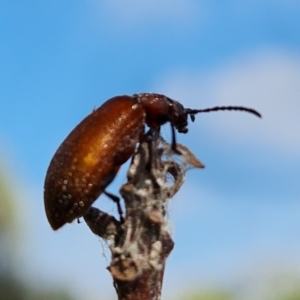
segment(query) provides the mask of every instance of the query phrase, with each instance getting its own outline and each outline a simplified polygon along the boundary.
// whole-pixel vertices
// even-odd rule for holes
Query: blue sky
[[[263,115],[262,121],[246,113],[222,112],[198,115],[187,135],[177,134],[178,141],[189,147],[206,166],[205,170],[193,170],[188,173],[185,185],[169,204],[171,228],[175,242],[175,248],[168,261],[163,294],[172,296],[189,287],[216,284],[229,288],[243,282],[243,278],[258,278],[257,270],[286,269],[300,274],[300,140],[298,131],[300,127],[300,2],[296,0],[245,1],[165,0],[140,1],[136,0],[46,1],[0,1],[0,136],[2,164],[8,169],[12,184],[17,182],[17,192],[24,221],[22,253],[23,272],[29,280],[42,284],[53,284],[59,282],[73,289],[75,294],[93,299],[106,298],[114,294],[109,275],[105,268],[109,261],[109,253],[104,258],[105,246],[82,225],[71,224],[56,232],[52,231],[46,220],[43,204],[43,183],[48,165],[53,154],[66,135],[93,109],[112,96],[142,92],[156,92],[165,94],[191,108],[203,108],[219,105],[242,105],[257,108]],[[116,193],[126,177],[126,165],[108,190]],[[98,207],[114,212],[115,206],[103,195],[97,203]],[[256,282],[249,280],[244,286],[245,293],[251,298]],[[165,139],[171,138],[170,130],[167,125],[163,132]]]

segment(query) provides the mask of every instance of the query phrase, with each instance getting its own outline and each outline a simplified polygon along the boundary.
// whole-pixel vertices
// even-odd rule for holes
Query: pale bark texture
[[[125,203],[126,212],[123,223],[92,206],[84,218],[92,232],[107,241],[111,252],[111,261],[108,269],[112,276],[114,286],[119,300],[156,300],[161,299],[161,293],[164,271],[167,258],[174,247],[174,243],[168,231],[167,208],[168,202],[180,188],[184,181],[186,170],[190,168],[204,168],[201,162],[184,146],[177,144],[177,149],[182,155],[175,155],[170,146],[162,140],[160,136],[156,135],[141,142],[133,158],[127,174],[127,183],[122,186],[120,191]]]

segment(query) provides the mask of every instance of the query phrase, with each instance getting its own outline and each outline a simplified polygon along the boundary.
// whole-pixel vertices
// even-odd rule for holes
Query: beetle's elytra
[[[45,180],[44,191],[44,201],[47,218],[52,228],[56,230],[77,218],[81,217],[112,181],[120,168],[133,154],[137,144],[144,133],[145,124],[152,129],[159,131],[161,125],[170,122],[172,131],[172,146],[176,151],[175,129],[179,132],[186,134],[189,114],[193,122],[196,113],[220,110],[241,110],[260,116],[258,112],[249,108],[230,106],[213,108],[201,110],[186,109],[178,102],[159,94],[138,94],[131,96],[118,96],[110,99],[80,122],[66,138],[55,153],[50,163]]]
[[[145,114],[141,106],[137,105],[134,98],[126,96],[112,98],[106,102],[99,108],[86,117],[67,137],[58,149],[51,161],[47,173],[44,190],[44,200],[47,217],[50,224],[55,231],[66,223],[71,222],[76,218],[81,217],[88,208],[99,196],[108,184],[113,180],[121,165],[127,161],[135,150],[136,144],[144,130]]]

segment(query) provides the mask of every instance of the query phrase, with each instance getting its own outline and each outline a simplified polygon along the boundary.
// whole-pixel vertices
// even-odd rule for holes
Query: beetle
[[[134,153],[136,146],[144,135],[146,125],[153,131],[159,132],[161,126],[168,122],[170,123],[172,132],[172,148],[179,154],[176,148],[175,129],[180,133],[188,133],[188,115],[193,122],[197,113],[224,110],[236,110],[248,112],[260,117],[262,116],[254,109],[236,106],[224,106],[198,110],[184,108],[182,104],[163,95],[151,93],[142,93],[131,96],[124,95],[114,97],[108,100],[101,106],[93,111],[75,127],[58,148],[51,161],[47,171],[44,186],[44,203],[47,218],[52,228],[56,230],[78,218],[82,217],[95,200],[103,193],[117,203],[118,211],[122,219],[122,212],[118,197],[107,192],[106,187],[112,182],[120,168]]]

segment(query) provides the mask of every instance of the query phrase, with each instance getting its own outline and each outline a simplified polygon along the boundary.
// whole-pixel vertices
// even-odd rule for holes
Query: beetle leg
[[[147,170],[149,170],[150,171],[152,166],[153,156],[152,143],[154,134],[157,133],[159,134],[159,130],[155,132],[151,127],[146,134],[146,136],[148,147],[149,152],[147,153],[149,154],[148,161],[146,166]]]
[[[169,117],[169,120],[171,128],[172,139],[171,143],[172,149],[173,150],[175,154],[182,155],[182,153],[178,150],[176,144],[177,146],[176,139],[176,134],[175,130],[174,123],[171,117]]]
[[[117,204],[117,208],[120,218],[120,222],[123,223],[124,223],[123,211],[121,207],[120,200],[120,198],[119,197],[112,194],[104,190],[103,193],[113,201]]]

